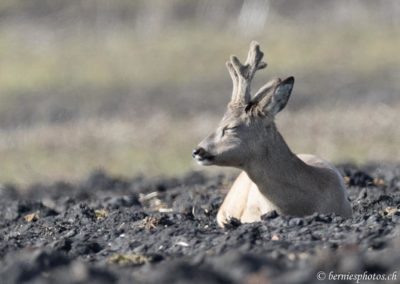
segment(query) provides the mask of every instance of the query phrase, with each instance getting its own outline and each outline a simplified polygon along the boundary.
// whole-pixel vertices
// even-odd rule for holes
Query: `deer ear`
[[[289,77],[284,80],[280,82],[278,86],[275,89],[272,94],[270,94],[269,98],[265,106],[264,107],[265,110],[273,115],[275,115],[283,109],[286,105],[288,101],[292,91],[294,83],[294,77]]]

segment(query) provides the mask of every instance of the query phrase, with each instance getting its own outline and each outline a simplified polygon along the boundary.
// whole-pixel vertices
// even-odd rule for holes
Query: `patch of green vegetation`
[[[221,33],[188,25],[185,30],[170,30],[158,35],[154,38],[138,38],[125,31],[119,31],[111,35],[104,34],[104,38],[76,36],[57,41],[57,38],[48,44],[34,43],[29,45],[22,39],[5,31],[0,31],[0,55],[2,59],[0,67],[0,98],[9,95],[34,93],[38,90],[42,90],[69,87],[93,86],[99,88],[122,85],[129,85],[133,88],[147,88],[155,86],[176,86],[190,84],[194,80],[210,82],[225,78],[224,63],[230,53],[235,53],[243,57],[249,41],[237,36],[232,32]],[[305,33],[300,30],[279,26],[279,33],[270,32],[259,36],[259,40],[266,50],[266,57],[270,65],[271,73],[287,71],[295,72],[328,72],[337,71],[356,72],[370,75],[379,70],[400,64],[399,56],[394,56],[400,48],[400,38],[394,36],[392,31],[384,31],[369,27],[363,31],[355,29],[326,31],[326,30]]]
[[[197,134],[183,132],[181,128],[187,128],[187,122],[172,122],[168,120],[160,122],[163,128],[169,127],[167,131],[160,131],[149,123],[144,122],[143,127],[147,128],[148,132],[142,131],[141,127],[129,122],[113,122],[97,121],[88,125],[80,122],[71,124],[43,127],[39,129],[31,128],[20,130],[11,130],[4,134],[0,142],[0,154],[2,158],[0,176],[0,182],[11,182],[26,185],[37,182],[64,180],[72,181],[82,179],[96,169],[102,169],[113,174],[130,177],[140,174],[151,176],[183,174],[192,167],[191,149],[198,141]]]

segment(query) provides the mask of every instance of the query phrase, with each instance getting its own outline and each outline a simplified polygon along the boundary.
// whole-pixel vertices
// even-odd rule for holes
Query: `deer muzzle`
[[[201,165],[209,165],[213,164],[213,159],[214,161],[215,156],[206,151],[203,147],[198,147],[192,151],[192,157]]]

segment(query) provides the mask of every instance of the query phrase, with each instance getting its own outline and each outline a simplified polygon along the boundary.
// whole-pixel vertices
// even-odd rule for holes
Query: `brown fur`
[[[339,173],[329,162],[312,155],[297,155],[293,154],[276,128],[274,121],[275,115],[285,107],[290,96],[294,82],[294,78],[290,77],[284,80],[276,79],[272,80],[259,90],[252,99],[250,93],[250,84],[255,72],[265,67],[267,63],[261,62],[263,55],[257,43],[252,42],[245,66],[234,56],[227,64],[233,82],[234,88],[232,99],[224,116],[216,130],[203,140],[193,153],[193,157],[202,165],[214,165],[235,167],[243,170],[228,193],[217,215],[218,225],[223,226],[232,218],[236,218],[244,222],[260,221],[260,216],[274,209],[281,214],[296,216],[302,216],[311,214],[315,212],[324,213],[334,213],[349,218],[352,214],[343,180]]]

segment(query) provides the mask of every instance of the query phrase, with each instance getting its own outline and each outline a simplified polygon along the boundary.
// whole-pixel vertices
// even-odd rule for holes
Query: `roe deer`
[[[294,84],[294,77],[289,77],[283,80],[279,79],[272,80],[258,90],[252,98],[250,90],[250,85],[256,71],[264,68],[268,65],[262,61],[263,54],[260,50],[258,43],[252,41],[245,64],[242,64],[236,56],[232,56],[226,64],[233,83],[233,90],[231,100],[228,105],[227,110],[215,132],[206,137],[192,153],[194,159],[201,165],[213,165],[234,167],[242,170],[227,195],[217,214],[217,222],[222,227],[232,218],[236,218],[243,222],[252,222],[259,221],[261,216],[269,211],[275,210],[282,215],[301,216],[309,215],[315,212],[322,213],[335,213],[344,217],[351,217],[352,209],[348,199],[343,179],[337,169],[328,162],[313,155],[301,154],[297,155],[293,154],[278,131],[274,122],[274,116],[286,106]]]

